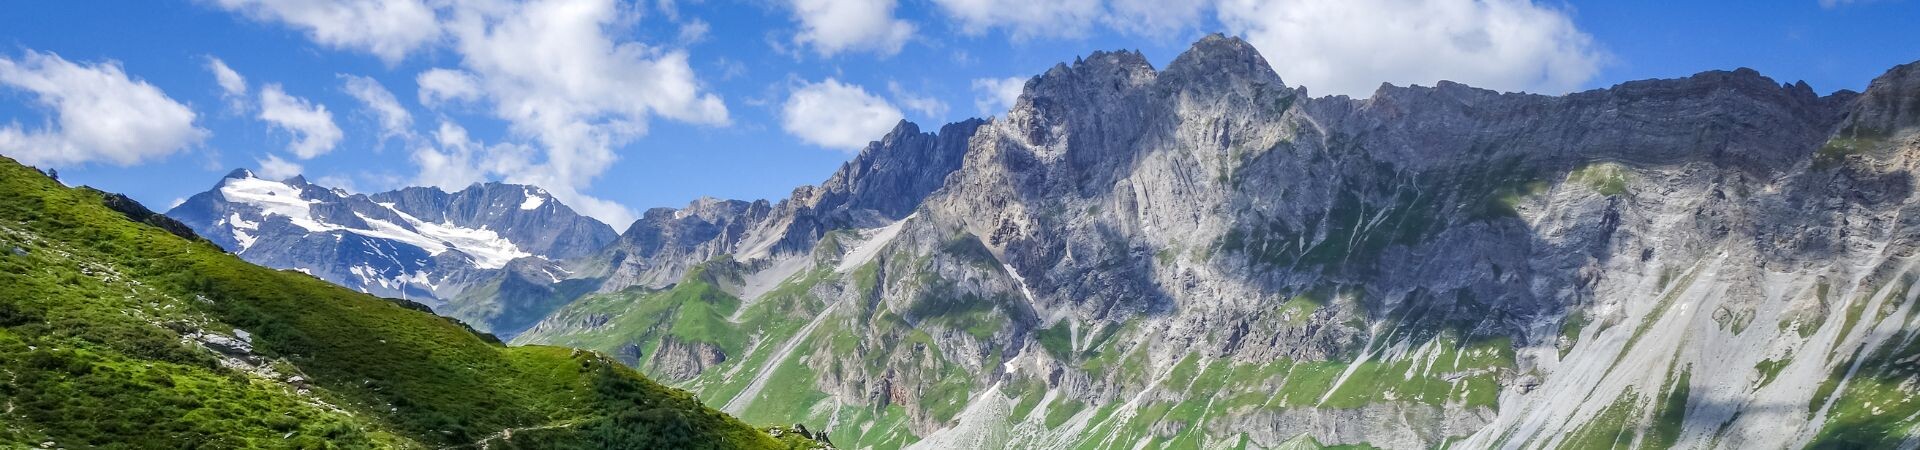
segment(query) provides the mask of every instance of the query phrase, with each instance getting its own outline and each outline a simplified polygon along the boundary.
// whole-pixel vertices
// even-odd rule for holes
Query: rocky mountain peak
[[[1864,135],[1893,137],[1920,127],[1920,61],[1892,68],[1874,80],[1859,98],[1846,126],[1851,132]]]
[[[943,126],[938,133],[925,133],[914,123],[902,121],[891,132],[865,149],[859,156],[845,164],[821,186],[812,208],[821,213],[837,213],[843,215],[860,210],[871,210],[890,220],[903,216],[918,204],[918,200],[939,187],[950,173],[958,168],[967,149],[967,141],[984,121],[979,119],[969,119]]]
[[[1282,80],[1256,48],[1239,37],[1229,37],[1217,33],[1206,36],[1173,60],[1160,75],[1171,80],[1181,80],[1176,84],[1187,85],[1214,86],[1247,83],[1267,84],[1276,87],[1284,87]]]
[[[551,262],[596,253],[618,237],[609,226],[571,211],[536,187],[497,183],[476,184],[453,194],[434,187],[417,187],[371,194],[359,194],[315,184],[300,175],[277,181],[260,178],[245,169],[233,171],[211,189],[191,197],[167,213],[202,236],[252,262],[269,267],[296,269],[343,286],[380,295],[418,300],[437,307],[506,270],[508,264],[521,259],[537,261],[521,272],[540,272],[543,278],[558,278]]]
[[[1137,50],[1119,50],[1115,51],[1095,51],[1085,57],[1076,58],[1075,62],[1069,67],[1062,65],[1056,67],[1084,74],[1095,73],[1113,73],[1117,74],[1138,73],[1143,71],[1150,72],[1155,70],[1142,54]]]
[[[1151,85],[1157,76],[1156,69],[1137,51],[1124,51],[1096,51],[1084,58],[1078,59],[1071,65],[1059,64],[1040,76],[1028,82],[1015,109],[1035,108],[1044,109],[1051,103],[1079,98],[1095,98],[1121,96],[1145,86]]]

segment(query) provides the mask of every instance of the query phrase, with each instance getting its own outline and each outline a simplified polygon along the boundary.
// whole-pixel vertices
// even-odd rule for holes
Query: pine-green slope
[[[66,188],[30,168],[0,158],[0,448],[52,442],[66,448],[399,448],[480,446],[502,448],[785,448],[807,443],[777,439],[700,404],[691,394],[658,385],[600,354],[550,347],[506,347],[475,334],[464,326],[397,302],[351,292],[297,272],[276,271],[248,264],[203,241],[193,241],[161,230],[142,208],[104,206],[113,196],[88,189]],[[251,352],[214,352],[207,337],[251,341]]]

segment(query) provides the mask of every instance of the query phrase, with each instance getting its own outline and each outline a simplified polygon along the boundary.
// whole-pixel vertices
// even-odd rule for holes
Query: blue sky
[[[538,183],[570,204],[621,229],[639,211],[705,197],[778,200],[800,185],[818,183],[900,117],[932,130],[947,122],[1004,112],[1008,85],[1099,49],[1139,49],[1159,67],[1207,32],[1247,36],[1289,84],[1306,85],[1312,93],[1363,96],[1382,81],[1426,85],[1443,78],[1494,89],[1555,93],[1745,66],[1784,82],[1806,80],[1820,92],[1859,89],[1890,66],[1920,60],[1920,0],[1531,2],[1516,0],[1214,0],[1185,4],[1137,0],[645,0],[470,0],[164,0],[111,2],[10,1],[0,7],[0,153],[61,170],[64,181],[127,193],[157,209],[209,187],[231,168],[263,168],[368,192],[420,183],[456,187],[481,179]],[[245,81],[229,92],[210,67],[215,58]]]

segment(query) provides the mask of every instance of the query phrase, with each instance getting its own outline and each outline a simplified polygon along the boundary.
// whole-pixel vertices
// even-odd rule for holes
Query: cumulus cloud
[[[1209,4],[1205,1],[1170,2],[1162,0],[1110,0],[1107,14],[1103,20],[1107,25],[1124,32],[1146,35],[1163,36],[1195,26],[1203,16]]]
[[[635,215],[625,207],[579,193],[618,159],[614,149],[645,133],[649,121],[657,117],[693,124],[724,125],[730,123],[727,108],[718,96],[705,91],[691,68],[685,52],[612,37],[631,15],[613,0],[541,0],[529,2],[455,8],[445,26],[454,41],[462,68],[420,77],[454,80],[464,77],[477,89],[465,91],[463,81],[441,83],[437,80],[423,88],[422,98],[433,100],[473,98],[491,105],[494,116],[507,122],[514,135],[531,139],[542,151],[538,158],[526,157],[523,164],[499,174],[511,182],[539,185],[582,212],[612,224],[629,223]],[[500,158],[503,152],[474,152],[475,157]]]
[[[420,103],[429,106],[435,106],[446,103],[473,101],[480,99],[483,95],[477,79],[471,74],[458,70],[436,68],[424,71],[415,78],[419,87],[418,96]]]
[[[255,160],[259,169],[256,175],[264,179],[275,180],[284,180],[301,174],[304,169],[300,164],[284,160],[276,155],[268,155],[264,158]]]
[[[677,41],[682,45],[688,45],[704,41],[707,38],[710,31],[710,26],[706,21],[698,19],[691,19],[681,25],[679,29]]]
[[[431,146],[422,146],[413,151],[412,160],[421,169],[416,178],[416,183],[427,186],[435,186],[446,190],[453,191],[475,182],[485,180],[489,172],[476,163],[474,154],[476,145],[469,138],[465,129],[454,123],[443,121],[434,135],[439,148]]]
[[[903,117],[901,111],[880,97],[870,94],[859,86],[844,84],[831,77],[821,82],[805,84],[795,89],[783,105],[781,119],[784,130],[806,142],[817,146],[848,151],[858,151],[868,143],[881,137],[895,126]]]
[[[988,115],[997,115],[1006,111],[1014,105],[1023,91],[1028,78],[1018,77],[975,79],[971,84],[976,94],[975,103],[981,114]]]
[[[1107,10],[1100,0],[1070,0],[1048,1],[1022,0],[933,0],[936,4],[968,34],[981,34],[991,29],[1004,29],[1017,38],[1075,36],[1085,33],[1089,26],[1107,17]]]
[[[261,89],[259,118],[295,136],[287,149],[300,159],[310,159],[331,151],[342,137],[342,131],[334,122],[330,111],[323,105],[311,103],[304,99],[286,94],[278,84],[268,84]]]
[[[906,90],[897,82],[889,81],[888,90],[896,102],[905,108],[919,113],[927,118],[934,120],[942,119],[950,108],[946,103],[936,98],[919,94]]]
[[[413,151],[412,160],[421,169],[414,182],[420,185],[435,186],[448,191],[461,189],[473,183],[504,176],[509,182],[533,184],[541,187],[573,209],[611,224],[631,223],[634,218],[630,215],[623,217],[616,214],[627,214],[625,206],[586,194],[575,184],[545,184],[536,182],[537,177],[524,177],[516,174],[533,165],[537,151],[533,147],[511,143],[487,144],[471,138],[465,129],[451,122],[443,122],[433,136],[438,147],[422,146]]]
[[[0,126],[0,152],[30,165],[57,165],[102,162],[125,166],[167,155],[201,142],[210,133],[194,125],[196,113],[147,82],[130,78],[116,61],[89,64],[73,63],[53,54],[28,50],[18,59],[0,58],[0,85],[32,95],[38,105],[50,112],[52,119],[39,129],[26,129],[17,123]]]
[[[634,216],[630,209],[580,193],[617,159],[615,149],[646,133],[649,121],[660,118],[701,125],[728,125],[731,119],[722,100],[702,87],[684,50],[651,45],[625,38],[645,5],[611,0],[448,1],[434,0],[346,0],[331,2],[295,0],[204,0],[263,21],[279,22],[306,31],[310,39],[325,45],[369,52],[393,63],[422,48],[447,44],[459,67],[434,68],[417,74],[419,102],[431,108],[454,102],[486,107],[506,123],[512,143],[458,150],[426,144],[412,153],[424,179],[478,181],[472,177],[498,176],[512,182],[539,185],[582,212],[612,224],[628,223]],[[704,38],[707,27],[703,21],[682,23],[680,38],[688,42]],[[673,2],[660,1],[657,7],[668,17],[678,21]]]
[[[1382,82],[1430,85],[1439,80],[1450,80],[1488,89],[1556,93],[1571,91],[1594,77],[1606,56],[1589,35],[1579,30],[1565,12],[1523,0],[1222,0],[1217,11],[1219,20],[1233,33],[1244,35],[1259,50],[1289,84],[1306,86],[1316,94],[1342,94],[1365,98]]]
[[[896,54],[915,32],[915,26],[909,22],[895,18],[893,13],[897,5],[896,0],[790,0],[789,5],[802,30],[794,37],[796,43],[810,48],[825,58],[844,51],[869,51],[884,56]]]
[[[391,64],[397,62],[413,51],[431,43],[441,35],[434,10],[422,0],[211,0],[215,5],[260,21],[285,23],[305,32],[311,40],[331,47],[364,51],[374,55]]]
[[[244,77],[231,68],[219,58],[208,56],[206,62],[208,70],[215,76],[217,84],[222,89],[222,96],[228,103],[230,108],[237,112],[243,109],[246,96],[247,84]]]
[[[376,80],[369,77],[341,74],[345,89],[348,94],[361,102],[380,124],[382,138],[411,136],[412,118],[410,112],[400,105],[395,96]]]

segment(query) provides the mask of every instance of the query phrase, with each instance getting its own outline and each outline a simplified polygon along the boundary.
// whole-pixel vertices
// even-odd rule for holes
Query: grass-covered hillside
[[[165,231],[169,221],[117,196],[83,188],[66,188],[31,168],[0,157],[0,448],[51,445],[66,448],[785,448],[814,445],[790,434],[782,441],[705,406],[689,394],[654,383],[601,354],[553,347],[508,347],[413,305],[352,292],[297,272],[277,271],[248,264],[189,234]]]

